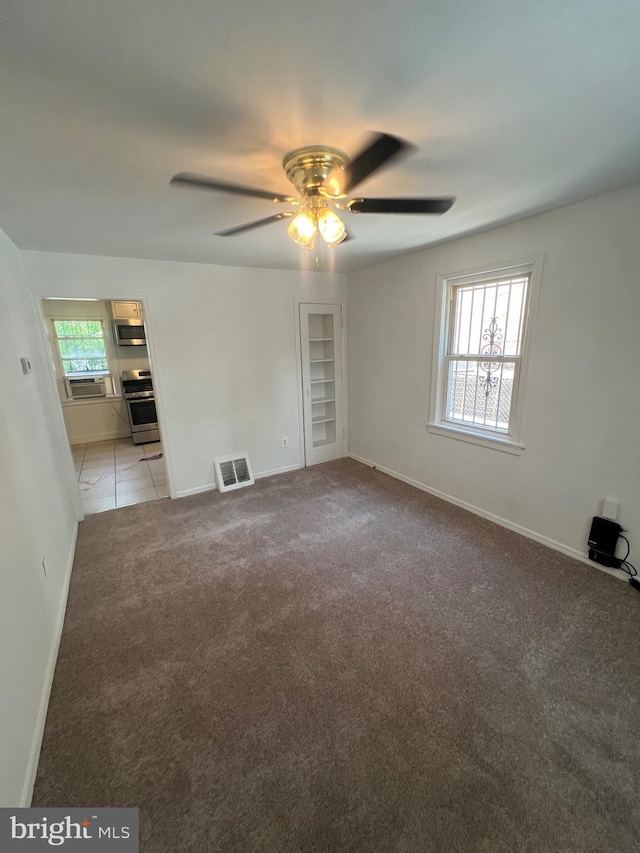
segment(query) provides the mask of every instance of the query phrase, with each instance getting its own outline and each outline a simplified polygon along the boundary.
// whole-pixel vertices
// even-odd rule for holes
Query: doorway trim
[[[163,444],[167,481],[167,488],[170,498],[175,496],[175,480],[172,464],[173,453],[170,448],[170,437],[166,430],[162,392],[158,393],[158,388],[162,386],[162,371],[161,362],[154,340],[152,298],[147,292],[123,291],[109,290],[106,295],[103,291],[98,295],[79,288],[60,287],[50,290],[35,290],[30,288],[32,316],[39,357],[43,366],[42,375],[48,406],[50,410],[60,458],[72,504],[78,521],[82,521],[85,517],[64,419],[62,406],[56,382],[53,359],[45,326],[46,321],[42,311],[41,301],[48,298],[90,298],[109,302],[127,299],[142,302],[146,327],[149,331],[147,346],[154,377],[158,376],[157,387],[154,381],[154,396]]]
[[[31,290],[31,308],[39,359],[43,367],[41,374],[44,385],[45,395],[51,417],[58,449],[59,458],[61,462],[67,488],[77,521],[81,521],[85,518],[76,474],[64,420],[63,412],[54,372],[53,359],[45,329],[46,320],[43,314],[41,300],[45,297],[40,297]]]
[[[302,375],[302,348],[300,314],[300,305],[308,304],[340,307],[342,320],[342,355],[343,373],[342,392],[343,426],[344,435],[343,458],[349,456],[349,422],[348,399],[348,357],[347,334],[348,325],[347,316],[347,298],[330,300],[324,299],[315,299],[311,296],[306,297],[294,297],[294,318],[298,415],[299,450],[300,468],[306,468],[305,438],[304,433],[304,395]]]

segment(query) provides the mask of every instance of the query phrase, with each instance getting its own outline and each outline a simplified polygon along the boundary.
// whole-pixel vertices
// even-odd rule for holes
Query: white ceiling
[[[370,129],[404,136],[419,146],[418,153],[372,178],[356,192],[363,195],[457,195],[457,204],[444,216],[345,215],[354,239],[332,251],[335,268],[344,272],[447,239],[640,181],[640,5],[637,0],[416,0],[325,0],[321,4],[302,0],[5,0],[1,14],[2,141],[0,155],[0,225],[20,248],[282,268],[299,268],[304,253],[287,238],[284,222],[231,238],[213,236],[214,231],[277,212],[270,202],[168,187],[172,174],[187,170],[288,193],[290,187],[280,166],[284,153],[298,146],[321,143],[355,153]]]

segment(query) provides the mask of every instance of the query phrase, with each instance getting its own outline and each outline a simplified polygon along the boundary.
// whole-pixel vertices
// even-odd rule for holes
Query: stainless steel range
[[[150,370],[129,370],[122,372],[121,378],[123,393],[127,406],[133,441],[135,445],[161,440],[157,418],[151,374]]]

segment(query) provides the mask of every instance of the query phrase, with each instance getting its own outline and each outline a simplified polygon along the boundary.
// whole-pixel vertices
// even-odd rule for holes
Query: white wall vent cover
[[[254,484],[255,482],[248,454],[242,453],[216,458],[214,461],[216,484],[219,491],[223,492],[244,487]]]

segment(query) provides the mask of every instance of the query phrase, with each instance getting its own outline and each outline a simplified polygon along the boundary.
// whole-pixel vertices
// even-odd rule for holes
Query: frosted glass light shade
[[[312,249],[315,244],[317,229],[314,213],[308,210],[302,210],[293,218],[288,228],[288,235],[297,243],[305,248]]]
[[[346,227],[340,218],[331,210],[327,208],[322,208],[317,215],[318,228],[322,238],[329,248],[337,245],[343,241],[347,236]]]

